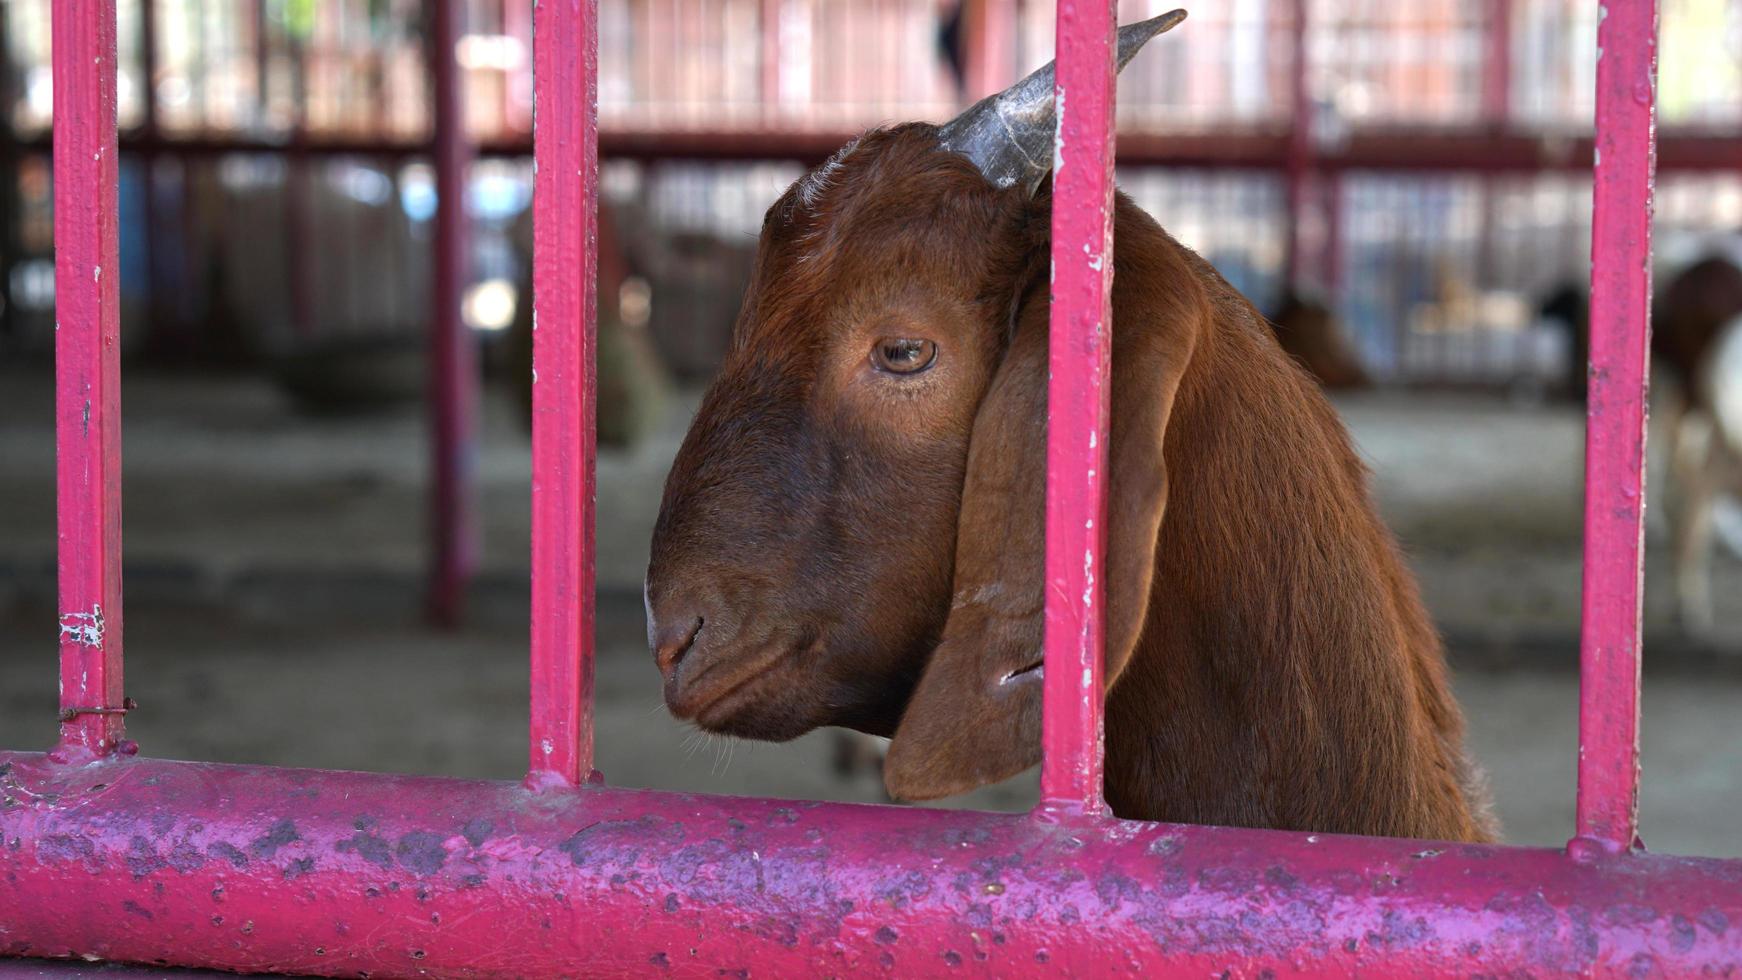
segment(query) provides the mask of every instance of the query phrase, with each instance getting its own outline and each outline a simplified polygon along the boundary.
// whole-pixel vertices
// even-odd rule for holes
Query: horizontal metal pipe
[[[520,784],[116,758],[82,766],[59,765],[38,754],[0,753],[0,953],[336,975],[647,975],[668,969],[675,975],[1025,974],[1096,975],[1187,970],[1244,975],[1382,969],[1389,975],[1623,973],[1724,976],[1742,969],[1742,861],[1463,845],[1094,820],[1047,823],[1036,816],[696,796],[590,787],[533,791]]]
[[[1589,174],[1593,158],[1593,139],[1467,128],[1419,130],[1399,128],[1354,134],[1341,144],[1315,149],[1314,170],[1329,172],[1356,170],[1519,173],[1550,172]],[[844,129],[809,131],[701,130],[664,131],[603,129],[599,135],[600,155],[612,159],[793,160],[805,163],[820,163],[859,132]],[[1287,131],[1256,129],[1244,132],[1162,134],[1122,130],[1117,138],[1120,165],[1284,171],[1289,160]],[[1658,171],[1706,172],[1742,170],[1742,139],[1732,134],[1673,130],[1658,136]],[[124,154],[206,156],[234,153],[286,153],[292,148],[286,142],[223,136],[155,137],[122,133],[119,146]],[[330,138],[315,135],[296,148],[308,156],[359,156],[395,160],[432,156],[432,146],[426,142]],[[530,138],[485,140],[476,147],[480,157],[531,157]],[[46,136],[28,138],[19,145],[25,150],[47,154],[51,146]]]

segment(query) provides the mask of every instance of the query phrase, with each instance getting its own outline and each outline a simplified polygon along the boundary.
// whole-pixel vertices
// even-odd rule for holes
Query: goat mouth
[[[703,689],[701,698],[692,705],[681,705],[681,697],[674,698],[675,691],[668,692],[666,699],[668,707],[677,718],[695,721],[704,728],[717,728],[729,722],[745,699],[743,695],[751,692],[754,687],[772,676],[777,668],[798,655],[816,648],[814,643],[780,647],[760,659],[751,667],[715,686],[711,693]],[[686,686],[693,690],[697,682],[706,681],[722,664],[716,664],[703,672]]]
[[[1005,685],[1018,682],[1030,677],[1039,678],[1044,677],[1044,658],[1005,674],[997,680],[999,685]]]

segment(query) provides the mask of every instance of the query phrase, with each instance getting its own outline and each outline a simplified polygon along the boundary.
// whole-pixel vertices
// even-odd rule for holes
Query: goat
[[[789,189],[769,210],[731,347],[672,465],[654,532],[646,588],[649,637],[670,713],[712,732],[781,742],[829,724],[892,737],[883,778],[894,798],[941,798],[1009,777],[1040,760],[1050,182],[1055,122],[1050,64],[942,127],[914,122],[869,132]],[[1365,471],[1328,401],[1278,346],[1262,316],[1210,267],[1122,194],[1116,198],[1106,628],[1106,800],[1124,818],[1461,840],[1493,838],[1438,640],[1394,541],[1373,511]],[[1118,63],[1184,17],[1179,11],[1120,29]]]
[[[1289,291],[1270,322],[1282,349],[1328,390],[1369,388],[1371,382],[1357,355],[1351,348],[1343,334],[1335,314],[1324,304]]]
[[[1700,635],[1710,631],[1713,621],[1710,576],[1712,543],[1718,520],[1734,512],[1736,496],[1742,496],[1742,268],[1726,257],[1712,255],[1695,262],[1676,274],[1654,302],[1652,350],[1663,372],[1675,382],[1677,395],[1670,412],[1670,479],[1673,490],[1669,508],[1677,605],[1684,629]]]

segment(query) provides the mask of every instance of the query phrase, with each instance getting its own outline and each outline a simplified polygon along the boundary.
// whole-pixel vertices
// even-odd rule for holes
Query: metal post
[[[1102,813],[1104,593],[1103,575],[1108,457],[1113,206],[1115,3],[1104,0],[1064,0],[1058,6],[1056,89],[1058,116],[1051,229],[1053,281],[1051,304],[1046,506],[1045,674],[1044,678],[1042,806],[1054,809]]]
[[[61,752],[68,760],[109,754],[123,736],[121,565],[121,458],[119,396],[119,283],[117,130],[117,26],[114,0],[59,0],[52,10],[54,219],[56,303],[56,407]]]
[[[760,76],[761,102],[760,115],[765,124],[771,124],[779,119],[781,100],[781,34],[784,0],[761,0],[759,8],[760,24]]]
[[[1511,0],[1486,0],[1486,30],[1482,82],[1482,111],[1485,123],[1492,129],[1504,130],[1510,120],[1510,101],[1512,42]]]
[[[531,782],[574,786],[591,774],[593,763],[592,697],[593,689],[596,320],[597,256],[597,0],[542,0],[535,9],[534,80],[535,129],[533,422],[532,427],[532,577],[530,774]]]
[[[160,306],[158,251],[155,239],[160,223],[157,189],[158,157],[152,152],[137,155],[136,162],[141,171],[143,233],[138,239],[145,253],[143,259],[146,315],[148,319],[147,331],[160,337],[167,316]],[[142,115],[140,131],[148,146],[156,144],[158,133],[156,95],[157,53],[156,0],[140,0],[140,31],[141,97]],[[184,319],[178,326],[186,325]]]
[[[1308,0],[1289,0],[1292,13],[1291,32],[1291,115],[1286,165],[1286,234],[1284,268],[1284,285],[1286,290],[1296,290],[1301,285],[1305,234],[1304,214],[1308,206],[1308,187],[1312,162],[1312,106],[1309,89],[1307,40]]]
[[[17,98],[14,87],[9,38],[10,11],[0,6],[0,216],[6,216],[0,222],[0,345],[11,337],[15,321],[11,290],[11,274],[17,255],[18,226],[20,221],[18,160],[21,153],[17,133],[11,120]]]
[[[971,103],[1001,90],[1013,80],[1016,69],[1015,45],[1017,36],[1015,0],[965,0],[963,15],[966,103]]]
[[[1606,0],[1599,20],[1591,296],[1591,331],[1586,460],[1577,836],[1568,847],[1576,854],[1592,849],[1622,850],[1637,846],[1638,749],[1643,518],[1648,364],[1657,12],[1656,0]]]
[[[465,588],[474,568],[476,550],[471,487],[476,453],[474,423],[477,400],[477,366],[472,341],[461,315],[463,293],[468,277],[466,182],[471,153],[465,128],[457,45],[463,31],[465,0],[439,0],[434,6],[429,47],[434,79],[434,131],[437,202],[431,306],[430,382],[431,460],[431,539],[428,608],[432,620],[442,626],[456,626],[463,613]]]

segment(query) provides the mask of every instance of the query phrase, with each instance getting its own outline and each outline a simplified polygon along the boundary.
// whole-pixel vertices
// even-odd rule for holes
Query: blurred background
[[[154,756],[513,778],[523,770],[527,639],[531,0],[454,0],[465,196],[461,321],[432,315],[437,212],[432,7],[426,0],[119,0],[127,655],[130,735]],[[1571,833],[1575,753],[1585,331],[1596,5],[1592,0],[1215,0],[1141,55],[1119,82],[1120,185],[1283,326],[1283,340],[1325,381],[1373,470],[1379,504],[1404,543],[1450,649],[1475,753],[1489,768],[1509,840],[1558,845]],[[618,785],[851,800],[880,800],[875,746],[824,731],[783,747],[707,740],[666,717],[643,634],[640,585],[665,470],[728,339],[765,207],[807,169],[864,128],[909,119],[941,120],[1051,58],[1053,5],[1042,0],[600,0],[601,157],[598,713],[600,767]],[[37,748],[55,733],[51,0],[0,1],[0,745]],[[1643,828],[1652,849],[1742,856],[1742,536],[1733,486],[1718,493],[1707,616],[1685,616],[1673,588],[1665,487],[1673,377],[1653,421],[1647,567]],[[1662,0],[1656,278],[1662,286],[1703,255],[1742,253],[1742,1]],[[1023,808],[1034,796],[1032,773],[955,804]],[[475,357],[438,371],[431,343],[450,328]],[[1176,5],[1127,1],[1124,22]],[[431,511],[435,486],[451,488],[459,506]]]

